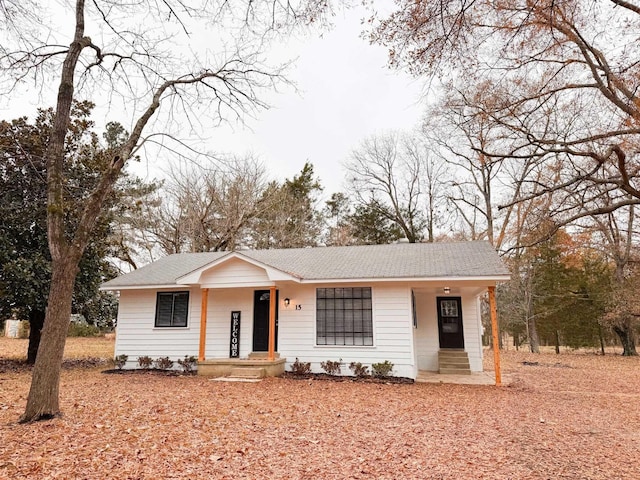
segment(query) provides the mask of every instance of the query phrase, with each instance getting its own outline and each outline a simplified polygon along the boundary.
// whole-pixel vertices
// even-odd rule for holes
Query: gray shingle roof
[[[486,242],[453,242],[449,243],[404,243],[385,245],[258,250],[238,251],[239,254],[303,280],[413,278],[488,277],[509,275],[509,271],[491,245]],[[231,253],[229,252],[210,252],[206,253],[187,253],[170,255],[137,270],[102,284],[104,289],[114,289],[126,287],[176,284],[176,279],[201,268]]]

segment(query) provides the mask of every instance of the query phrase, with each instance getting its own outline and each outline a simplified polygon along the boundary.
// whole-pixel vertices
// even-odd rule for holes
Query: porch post
[[[201,308],[200,327],[199,350],[198,361],[205,361],[206,328],[207,319],[208,297],[209,289],[204,287],[201,291]]]
[[[490,309],[490,313],[492,332],[492,339],[494,358],[495,380],[495,386],[501,386],[500,356],[499,348],[498,333],[497,310],[495,291],[495,286],[489,286],[488,288]]]
[[[275,286],[270,286],[269,307],[269,326],[268,349],[268,360],[273,361],[275,358],[275,329],[276,305],[277,299]]]

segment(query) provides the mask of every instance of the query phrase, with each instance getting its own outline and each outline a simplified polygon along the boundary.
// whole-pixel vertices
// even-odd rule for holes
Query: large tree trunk
[[[636,348],[633,332],[629,324],[625,323],[624,325],[619,325],[613,326],[613,330],[620,338],[623,349],[622,356],[637,356],[638,354]]]
[[[60,371],[71,313],[73,288],[78,269],[78,262],[74,256],[57,262],[53,261],[52,270],[52,278],[44,327],[41,341],[32,375],[31,387],[27,401],[25,412],[19,422],[26,422],[49,419],[59,414],[59,389]]]
[[[59,386],[60,372],[71,311],[73,290],[81,255],[87,243],[87,235],[77,233],[92,228],[98,213],[88,216],[86,210],[81,217],[71,245],[66,234],[65,217],[64,181],[65,139],[67,133],[74,92],[74,79],[75,69],[82,50],[90,44],[91,40],[84,36],[84,0],[76,0],[76,17],[74,38],[65,57],[63,64],[58,92],[56,110],[47,152],[47,235],[52,261],[51,265],[52,271],[51,284],[42,336],[33,371],[30,390],[25,411],[19,421],[26,422],[51,418],[59,414]],[[87,202],[91,204],[92,196]]]
[[[41,310],[34,310],[29,313],[29,325],[30,323],[29,341],[27,355],[27,363],[32,365],[35,363],[40,342],[42,330],[44,325],[45,317],[45,312]]]

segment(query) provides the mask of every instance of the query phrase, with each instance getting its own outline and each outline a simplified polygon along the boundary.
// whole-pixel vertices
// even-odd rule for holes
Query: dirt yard
[[[63,417],[26,426],[15,423],[25,405],[30,379],[29,372],[0,372],[0,478],[19,479],[467,479],[640,479],[640,359],[588,354],[529,354],[509,352],[503,355],[503,370],[514,379],[511,387],[497,387],[426,384],[395,385],[284,379],[271,379],[256,383],[222,383],[199,377],[166,377],[150,375],[106,375],[98,369],[71,368],[63,372],[61,389]],[[104,340],[71,339],[67,355],[95,356],[110,345]],[[0,343],[0,358],[14,354],[4,339]],[[491,368],[492,355],[487,353],[486,365]]]

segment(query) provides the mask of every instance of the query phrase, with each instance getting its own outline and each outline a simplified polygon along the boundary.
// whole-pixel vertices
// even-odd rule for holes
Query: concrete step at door
[[[254,360],[263,359],[267,359],[268,357],[268,352],[250,352],[248,356],[249,359],[256,359]],[[280,359],[280,355],[278,352],[274,352],[274,358],[278,359],[279,357]]]
[[[233,367],[228,377],[234,378],[253,379],[261,379],[266,376],[266,372],[264,368],[258,367]]]
[[[455,374],[466,375],[471,374],[470,366],[467,352],[463,350],[439,350],[438,356],[439,366],[439,373],[444,374]]]

